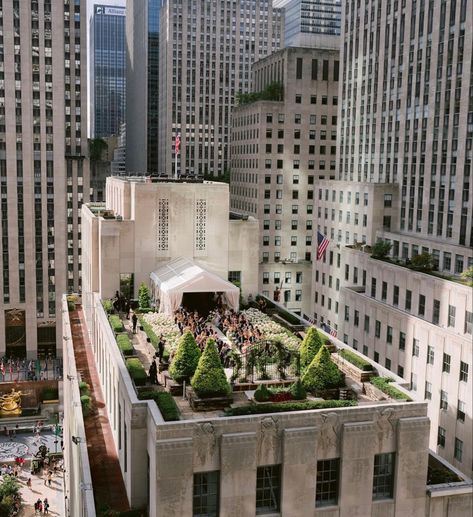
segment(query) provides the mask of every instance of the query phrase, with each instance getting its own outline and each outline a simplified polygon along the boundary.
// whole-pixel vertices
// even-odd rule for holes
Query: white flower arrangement
[[[148,313],[143,315],[143,319],[149,324],[150,324],[153,330],[158,337],[162,334],[166,342],[166,346],[171,354],[177,349],[178,341],[181,336],[179,329],[172,318],[163,313]]]

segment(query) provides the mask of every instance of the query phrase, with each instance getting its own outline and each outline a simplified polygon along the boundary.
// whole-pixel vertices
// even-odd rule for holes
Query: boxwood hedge
[[[346,349],[341,349],[338,353],[341,357],[355,366],[364,371],[371,371],[373,368],[370,363],[351,351]]]
[[[174,399],[171,394],[167,392],[147,391],[143,391],[139,393],[139,400],[147,400],[151,399],[155,401],[165,421],[176,421],[180,419],[180,412],[176,404]]]
[[[126,333],[120,333],[122,334],[117,334],[116,338],[117,344],[122,353],[126,356],[133,355],[134,350],[133,347],[132,343]]]
[[[110,315],[109,317],[109,321],[113,331],[114,331],[115,335],[124,331],[123,323],[118,315]]]
[[[345,400],[325,400],[321,401],[296,402],[276,403],[272,403],[243,406],[225,409],[225,416],[240,416],[267,413],[298,411],[321,409],[336,408],[349,407],[357,405],[357,401]]]
[[[147,378],[147,374],[141,362],[138,358],[130,358],[126,360],[126,365],[129,372],[136,386],[141,386],[146,384]]]

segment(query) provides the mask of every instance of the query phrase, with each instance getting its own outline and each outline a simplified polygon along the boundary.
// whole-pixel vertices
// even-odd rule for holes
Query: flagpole
[[[178,158],[178,153],[176,151],[175,156],[175,166],[174,177],[176,180],[178,176],[177,175]]]

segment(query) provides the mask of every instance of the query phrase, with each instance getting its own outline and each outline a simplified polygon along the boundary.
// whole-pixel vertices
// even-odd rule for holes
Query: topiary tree
[[[434,268],[432,255],[427,252],[424,252],[420,254],[413,256],[410,263],[410,267],[416,271],[431,272]]]
[[[307,332],[301,345],[299,350],[300,356],[300,365],[304,370],[312,361],[312,360],[319,351],[322,345],[322,341],[318,332],[315,327],[310,327]]]
[[[386,258],[389,253],[391,249],[392,245],[391,243],[387,241],[379,240],[374,245],[372,249],[372,257],[378,259],[382,259]]]
[[[270,396],[270,392],[265,384],[260,384],[255,391],[254,395],[254,399],[258,402],[264,402],[269,400]]]
[[[180,338],[177,349],[169,369],[169,373],[175,381],[180,383],[184,381],[188,381],[193,375],[197,367],[201,353],[192,333],[190,331],[186,331]]]
[[[330,353],[326,347],[323,344],[319,351],[312,361],[302,377],[302,383],[305,389],[312,391],[321,390],[339,387],[343,385],[343,376],[335,364],[331,360]]]
[[[191,381],[191,385],[195,392],[200,398],[221,397],[228,396],[231,392],[231,388],[227,380],[215,343],[214,339],[209,339],[203,353],[200,358],[194,375]]]
[[[143,281],[140,285],[139,290],[138,296],[139,304],[140,309],[150,308],[150,291],[149,289]]]
[[[300,379],[296,379],[298,380],[290,387],[290,392],[294,400],[302,400],[306,399],[307,394],[305,389]]]

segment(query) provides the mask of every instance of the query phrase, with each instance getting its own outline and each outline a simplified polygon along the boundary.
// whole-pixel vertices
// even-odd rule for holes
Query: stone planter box
[[[332,388],[334,389],[316,390],[313,394],[315,397],[320,398],[327,400],[339,400],[340,396],[340,389],[344,389],[342,388]]]
[[[164,374],[164,385],[166,390],[174,396],[182,396],[183,394],[183,385],[174,381],[168,374]]]
[[[369,382],[370,378],[377,375],[377,372],[374,370],[364,371],[348,361],[344,359],[338,354],[335,353],[331,355],[331,359],[344,374],[351,378],[360,383]]]
[[[161,361],[159,361],[158,367],[158,371],[161,373],[168,370],[169,366],[169,362]]]
[[[229,406],[233,403],[233,396],[231,395],[227,397],[199,398],[191,388],[186,390],[190,405],[193,411],[207,411],[222,410]]]

